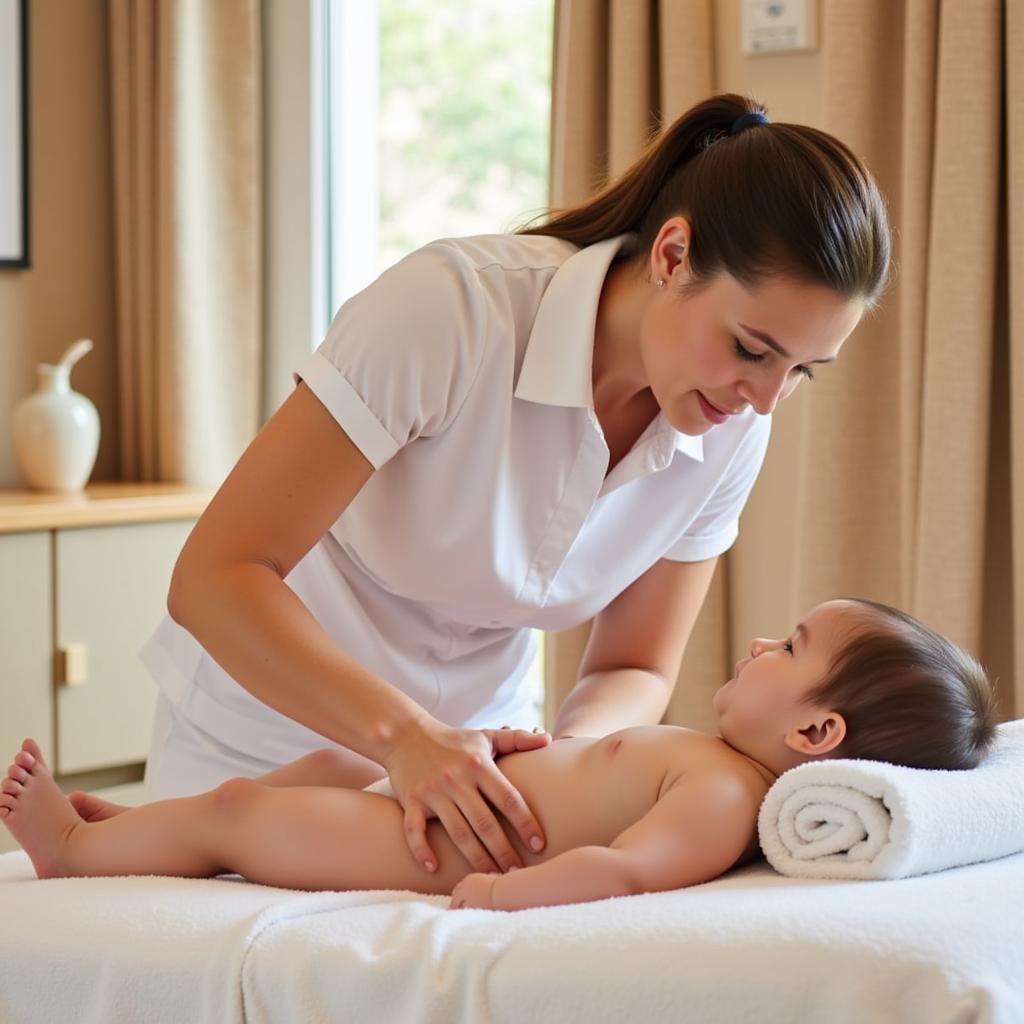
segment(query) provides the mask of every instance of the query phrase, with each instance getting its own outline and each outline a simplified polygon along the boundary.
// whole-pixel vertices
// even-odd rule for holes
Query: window
[[[326,66],[330,84],[324,116],[328,119],[330,312],[401,257],[435,238],[511,230],[547,207],[551,49],[554,0],[328,0],[325,9]]]
[[[312,38],[323,40],[323,52],[314,55],[321,68],[324,196],[321,281],[322,311],[321,337],[338,307],[398,259],[435,238],[510,231],[547,208],[553,0],[319,0]],[[543,709],[543,637],[530,679],[537,704]]]

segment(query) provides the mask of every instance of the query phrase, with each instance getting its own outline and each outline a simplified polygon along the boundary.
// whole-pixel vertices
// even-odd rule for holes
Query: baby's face
[[[800,703],[807,693],[824,680],[835,654],[847,640],[861,618],[859,606],[852,602],[837,600],[817,606],[784,639],[753,639],[749,656],[736,663],[733,677],[715,693],[713,700],[721,735],[730,745],[773,768],[787,752],[785,737],[794,729],[808,729],[816,720],[816,708]]]

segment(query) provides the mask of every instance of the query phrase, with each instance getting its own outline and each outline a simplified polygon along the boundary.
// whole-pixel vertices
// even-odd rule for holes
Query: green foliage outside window
[[[509,230],[538,213],[547,206],[551,52],[553,0],[379,0],[380,34],[380,103],[381,269],[432,238]]]

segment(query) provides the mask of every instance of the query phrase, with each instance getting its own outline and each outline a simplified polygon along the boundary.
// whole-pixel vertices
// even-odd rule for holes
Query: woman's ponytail
[[[647,213],[655,204],[665,184],[682,165],[728,133],[737,118],[746,113],[766,113],[759,103],[737,95],[727,94],[709,99],[688,110],[662,133],[654,136],[639,159],[617,179],[579,206],[551,213],[544,225],[525,228],[518,233],[552,235],[582,247],[625,233],[638,231]]]
[[[830,287],[841,295],[873,305],[887,282],[891,242],[885,204],[869,171],[843,143],[824,132],[806,126],[768,122],[765,108],[752,99],[725,93],[693,106],[652,141],[634,165],[594,196],[576,207],[550,212],[543,224],[524,227],[520,233],[556,236],[581,248],[628,232],[637,235],[636,259],[644,262],[662,224],[673,215],[687,216],[691,223],[690,265],[696,286],[724,270],[746,285],[763,276],[785,274]]]

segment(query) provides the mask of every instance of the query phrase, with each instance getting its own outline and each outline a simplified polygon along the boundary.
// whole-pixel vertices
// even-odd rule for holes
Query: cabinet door
[[[39,742],[48,758],[53,757],[53,692],[51,594],[51,538],[48,531],[0,535],[0,694],[3,702],[0,723],[0,773],[4,773],[25,737],[31,736]],[[0,828],[0,853],[18,848],[5,829]]]
[[[58,649],[74,643],[86,646],[86,680],[82,683],[57,687],[57,768],[63,774],[145,761],[158,690],[138,659],[138,652],[164,614],[171,569],[193,524],[189,521],[147,523],[57,531],[55,543],[55,572],[56,642]]]

